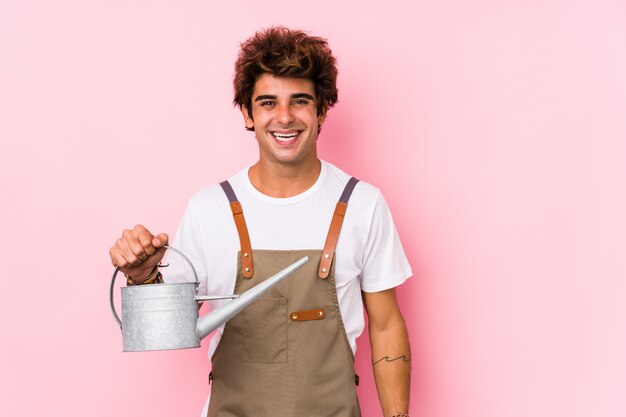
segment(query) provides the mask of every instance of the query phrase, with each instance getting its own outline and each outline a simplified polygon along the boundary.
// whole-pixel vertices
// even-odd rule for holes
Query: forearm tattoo
[[[372,362],[373,365],[377,365],[379,363],[384,360],[386,362],[391,362],[399,360],[401,360],[405,362],[409,362],[411,359],[408,357],[404,355],[389,359],[389,355]]]

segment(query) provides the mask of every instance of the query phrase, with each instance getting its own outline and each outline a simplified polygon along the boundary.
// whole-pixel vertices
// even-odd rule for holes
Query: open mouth
[[[295,131],[281,132],[275,131],[271,131],[270,133],[276,140],[277,141],[282,144],[289,144],[293,143],[297,141],[297,139],[302,132],[301,130],[297,130]]]

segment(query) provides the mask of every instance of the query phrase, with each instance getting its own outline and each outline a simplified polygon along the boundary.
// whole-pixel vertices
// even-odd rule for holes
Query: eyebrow
[[[256,97],[254,101],[257,102],[257,101],[268,100],[275,100],[277,97],[273,95],[260,95]]]
[[[293,99],[302,98],[305,98],[314,101],[314,97],[312,95],[305,93],[296,93],[298,94],[294,94],[290,97]]]
[[[314,101],[314,97],[312,95],[305,93],[295,93],[297,94],[292,94],[290,97],[291,99],[304,98]],[[253,100],[256,102],[264,100],[276,100],[278,96],[272,95],[259,95]]]

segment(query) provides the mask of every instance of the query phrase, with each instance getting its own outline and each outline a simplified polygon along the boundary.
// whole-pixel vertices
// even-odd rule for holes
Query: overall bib
[[[335,210],[323,250],[257,250],[253,253],[241,206],[228,182],[221,183],[230,203],[239,236],[241,249],[238,255],[235,293],[240,294],[292,263],[308,255],[311,261],[293,273],[291,277],[270,290],[260,299],[226,323],[222,337],[212,357],[212,386],[208,417],[361,417],[356,391],[358,381],[354,369],[354,357],[341,318],[336,291],[333,259],[335,248],[350,195],[358,180],[351,178],[344,190]]]

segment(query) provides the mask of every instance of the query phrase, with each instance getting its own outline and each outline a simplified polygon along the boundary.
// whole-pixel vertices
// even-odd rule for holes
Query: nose
[[[293,113],[293,109],[288,105],[280,105],[277,109],[276,118],[277,122],[284,126],[288,125],[295,120],[294,114]]]

